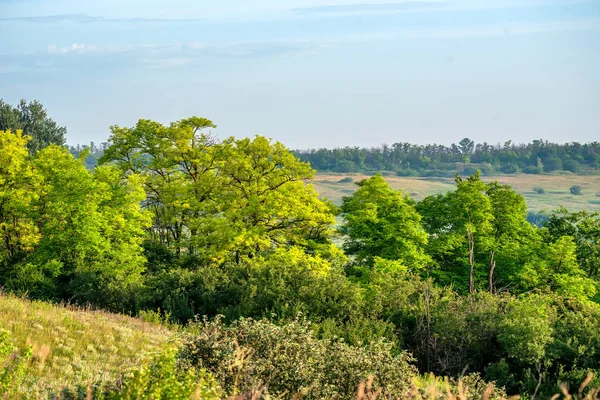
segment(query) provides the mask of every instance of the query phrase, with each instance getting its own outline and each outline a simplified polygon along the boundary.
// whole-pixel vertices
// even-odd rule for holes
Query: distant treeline
[[[104,142],[99,145],[91,141],[89,145],[83,145],[79,144],[72,146],[68,146],[69,152],[74,156],[78,158],[83,155],[86,151],[85,162],[87,169],[92,169],[98,164],[98,160],[103,156],[104,152],[108,146],[108,143]]]
[[[595,142],[582,144],[576,142],[560,144],[542,140],[535,140],[527,144],[514,144],[511,140],[502,144],[475,143],[472,139],[465,138],[458,143],[447,146],[435,144],[421,145],[406,143],[398,143],[371,148],[350,147],[326,149],[297,150],[293,152],[303,161],[309,162],[315,170],[343,173],[377,171],[392,171],[401,176],[452,176],[456,173],[472,174],[478,169],[485,175],[500,173],[519,173],[536,174],[559,171],[569,171],[575,173],[590,171],[598,171],[600,167],[600,142]]]

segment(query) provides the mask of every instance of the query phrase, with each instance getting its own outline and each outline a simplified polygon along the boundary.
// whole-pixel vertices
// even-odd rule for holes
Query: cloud
[[[71,46],[65,47],[60,48],[55,45],[48,46],[48,53],[53,54],[79,53],[87,53],[97,51],[95,46],[73,43]]]
[[[444,8],[449,4],[442,2],[420,1],[404,1],[406,2],[394,3],[384,3],[374,4],[370,3],[360,4],[352,4],[330,5],[299,8],[292,10],[298,13],[305,14],[319,14],[342,13],[361,13],[384,12],[415,11],[438,8]]]
[[[165,45],[150,44],[136,45],[130,44],[102,45],[76,43],[66,46],[49,45],[44,58],[39,54],[31,54],[26,66],[38,70],[60,67],[64,69],[81,68],[92,64],[95,69],[120,69],[125,67],[172,68],[203,65],[208,59],[223,58],[254,59],[258,58],[283,57],[295,54],[322,52],[331,47],[399,40],[447,40],[537,34],[548,32],[569,31],[600,30],[600,18],[588,18],[574,21],[548,21],[536,23],[510,23],[468,27],[404,29],[400,27],[394,30],[387,31],[325,36],[307,40],[291,39],[279,39],[259,41],[241,41],[206,43],[202,42],[176,43]],[[5,72],[17,69],[14,64],[17,59],[7,61],[1,70]],[[41,59],[45,60],[45,65],[38,64]]]
[[[162,57],[171,62],[157,63],[164,67],[168,66],[185,65],[180,61],[185,60],[177,55],[211,54],[217,56],[248,58],[274,56],[298,52],[319,46],[319,41],[295,40],[274,40],[269,41],[226,42],[209,44],[198,42],[192,42],[185,44],[178,43],[167,45],[146,44],[142,45],[95,45],[74,43],[68,46],[60,47],[54,44],[48,46],[47,51],[48,55],[87,55],[124,53],[142,55],[147,60],[151,57],[158,59]]]
[[[140,23],[153,22],[195,22],[200,21],[200,19],[194,18],[187,19],[183,18],[175,18],[171,19],[163,18],[107,18],[99,16],[94,16],[86,14],[58,14],[56,15],[34,16],[13,17],[5,18],[0,18],[0,22],[5,21],[20,21],[36,23],[76,22],[81,23],[110,22]]]
[[[159,49],[161,46],[152,44],[140,45],[95,45],[74,43],[64,47],[59,47],[54,44],[48,46],[47,53],[52,54],[67,54],[71,53],[80,54],[107,53],[120,53],[148,49]],[[175,45],[168,46],[163,46],[161,47],[168,48],[177,47]]]
[[[85,14],[61,14],[57,15],[39,16],[16,17],[4,18],[0,18],[0,21],[17,21],[38,22],[42,23],[51,22],[63,22],[67,21],[76,22],[93,22],[103,19],[100,17],[96,17]]]

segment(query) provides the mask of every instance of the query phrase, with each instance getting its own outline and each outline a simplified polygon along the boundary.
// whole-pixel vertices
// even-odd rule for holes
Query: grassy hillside
[[[65,388],[71,390],[80,385],[85,388],[89,383],[101,381],[114,382],[125,372],[137,366],[156,352],[165,348],[174,334],[164,327],[147,323],[137,319],[100,311],[75,309],[36,301],[26,301],[12,296],[0,295],[0,329],[8,330],[12,339],[17,347],[22,348],[29,344],[33,347],[32,361],[28,363],[25,377],[20,390],[26,399],[47,398],[48,393],[59,393]]]
[[[516,191],[524,196],[530,210],[535,211],[556,209],[560,204],[571,211],[581,210],[600,211],[600,199],[597,195],[600,191],[600,176],[594,175],[577,175],[573,174],[559,175],[536,175],[516,174],[481,178],[486,182],[496,180],[503,184],[511,185]],[[455,188],[454,180],[450,178],[430,178],[386,176],[387,180],[393,188],[402,190],[416,200],[420,200],[429,195],[446,192]],[[353,182],[339,182],[346,177],[351,177],[355,182],[369,177],[361,174],[339,174],[319,173],[313,181],[315,188],[322,196],[340,205],[343,196],[350,195],[356,188]],[[569,190],[572,185],[579,185],[582,189],[582,195],[572,195]],[[544,188],[544,194],[539,194],[534,191],[534,187]]]

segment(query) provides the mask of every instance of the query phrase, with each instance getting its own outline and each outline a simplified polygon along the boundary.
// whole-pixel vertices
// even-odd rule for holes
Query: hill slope
[[[64,390],[71,391],[80,385],[84,388],[92,381],[114,382],[125,372],[137,366],[151,355],[166,347],[175,333],[161,326],[146,323],[138,319],[101,311],[85,310],[49,304],[43,302],[23,300],[12,296],[0,295],[0,329],[8,330],[12,340],[17,347],[23,348],[29,343],[33,348],[33,359],[27,366],[24,380],[19,391],[23,393],[23,398],[38,398],[47,397],[49,393],[58,393]]]

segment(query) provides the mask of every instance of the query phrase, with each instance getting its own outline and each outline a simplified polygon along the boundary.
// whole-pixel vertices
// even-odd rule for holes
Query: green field
[[[171,344],[175,333],[164,327],[144,322],[141,320],[107,312],[60,306],[38,301],[29,301],[8,295],[0,294],[0,331],[4,329],[9,331],[13,344],[22,349],[31,344],[33,352],[31,361],[27,365],[25,377],[18,391],[24,399],[48,398],[48,394],[57,394],[65,390],[69,392],[92,383],[114,383],[125,374]]]
[[[503,184],[511,185],[516,191],[524,196],[530,210],[536,211],[557,209],[561,205],[572,211],[581,210],[600,211],[600,175],[578,175],[572,174],[550,175],[534,175],[518,174],[516,175],[505,175],[490,177],[483,177],[483,181],[492,181],[496,180]],[[453,178],[431,178],[409,177],[385,176],[393,188],[401,190],[416,200],[420,200],[429,195],[453,190],[455,186]],[[312,182],[321,196],[329,199],[339,205],[343,196],[351,195],[357,186],[352,182],[340,182],[340,180],[348,176],[352,177],[355,182],[369,177],[362,174],[343,174],[319,173]],[[572,185],[579,185],[582,189],[582,195],[572,195],[569,190]],[[544,188],[545,193],[539,194],[534,191],[534,187]]]

